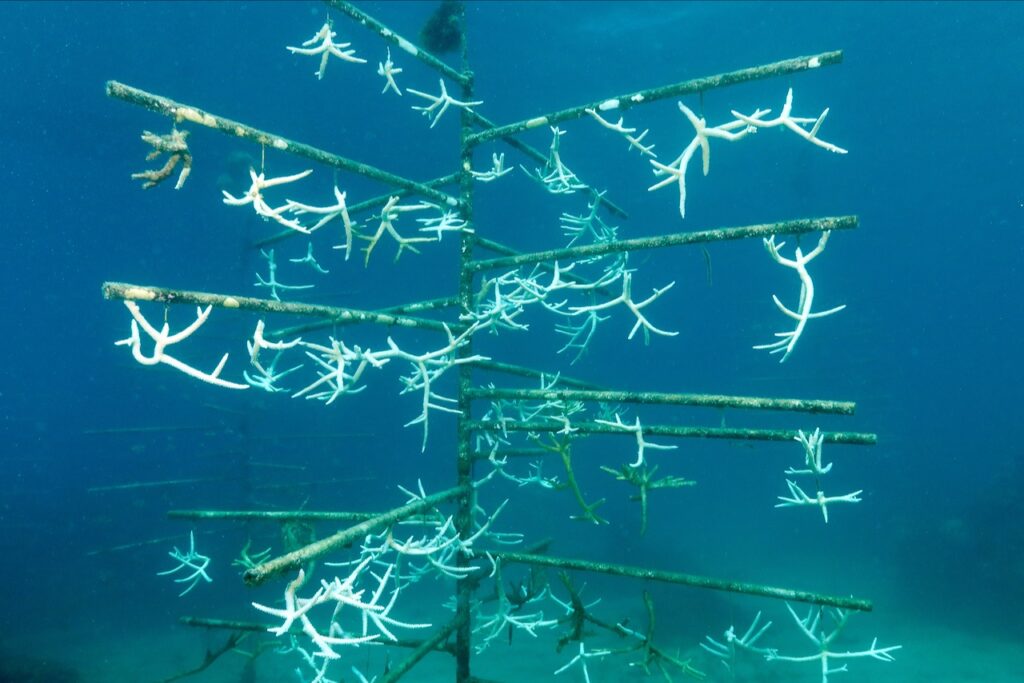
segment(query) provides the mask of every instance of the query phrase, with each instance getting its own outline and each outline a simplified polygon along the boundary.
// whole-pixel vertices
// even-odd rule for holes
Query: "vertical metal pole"
[[[474,496],[471,486],[473,479],[473,455],[470,430],[465,426],[472,417],[468,390],[471,386],[471,363],[459,365],[458,406],[461,412],[457,425],[457,485],[466,487],[466,493],[459,498],[455,522],[457,531],[463,538],[472,535],[472,515]],[[455,639],[456,683],[468,683],[472,680],[470,669],[472,626],[471,611],[474,582],[465,580],[457,582],[456,611],[459,622]],[[472,168],[473,147],[467,142],[473,131],[471,127],[472,117],[464,110],[460,110],[460,197],[462,217],[466,222],[467,228],[473,228],[473,178],[468,169]],[[459,286],[458,292],[460,311],[467,311],[472,309],[474,273],[467,266],[472,260],[473,237],[469,231],[463,231],[461,235]],[[469,101],[473,100],[473,78],[469,67],[465,7],[462,3],[459,15],[460,32],[462,37],[461,52],[461,70],[470,76],[462,85],[461,100]],[[458,351],[459,357],[467,357],[473,354],[473,342],[471,338]],[[469,558],[459,555],[458,566],[467,566]]]
[[[241,493],[243,509],[251,510],[255,508],[255,501],[252,459],[252,430],[251,411],[245,410],[242,415],[238,425],[241,441],[241,449],[239,467]],[[251,282],[251,273],[255,270],[254,265],[255,258],[253,250],[249,249],[245,239],[240,237],[240,244],[241,256],[238,261],[240,283]],[[251,537],[253,529],[252,521],[246,521],[245,530],[247,537]]]

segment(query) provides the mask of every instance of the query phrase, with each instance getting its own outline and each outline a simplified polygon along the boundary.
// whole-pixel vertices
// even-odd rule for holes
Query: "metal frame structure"
[[[107,83],[107,95],[181,122],[187,122],[385,183],[401,194],[411,194],[457,206],[461,217],[476,230],[461,232],[458,291],[453,297],[373,311],[111,282],[102,286],[105,298],[201,305],[311,317],[312,324],[279,332],[282,336],[318,327],[361,323],[443,330],[442,322],[422,315],[447,308],[472,309],[475,276],[486,271],[613,253],[723,241],[856,228],[856,216],[827,217],[664,235],[523,254],[485,238],[486,227],[474,224],[474,180],[466,169],[427,182],[417,182],[170,99],[115,82]],[[541,390],[481,387],[473,381],[475,368],[520,374],[539,374],[529,369],[494,362],[461,364],[458,370],[457,450],[452,488],[381,514],[337,512],[171,511],[171,517],[194,519],[278,520],[285,519],[353,521],[357,524],[285,555],[267,560],[244,574],[246,584],[258,585],[330,552],[445,502],[456,504],[455,525],[460,534],[472,534],[473,481],[474,463],[480,460],[470,439],[475,432],[498,429],[500,425],[473,418],[472,402],[496,399],[560,399],[589,402],[607,401],[851,415],[856,407],[850,402],[736,396],[610,391],[571,381],[563,384],[574,388]],[[837,51],[796,58],[608,98],[501,126],[472,111],[461,109],[459,169],[471,168],[474,150],[485,141],[501,141],[533,159],[543,161],[547,156],[515,138],[521,132],[585,116],[585,110],[616,99],[620,110],[644,103],[841,63],[842,53]],[[873,608],[867,600],[683,574],[676,572],[555,557],[543,552],[494,552],[505,563],[609,574],[864,611]],[[408,657],[378,681],[396,681],[428,653],[440,650],[455,656],[456,683],[478,680],[471,675],[472,597],[480,581],[457,581],[456,617],[422,642],[402,643],[413,648]],[[409,50],[409,41],[346,1],[327,0],[328,7],[371,30],[460,85],[462,100],[473,100],[474,90],[464,31],[460,69],[454,69],[421,48]],[[796,430],[781,430],[644,425],[645,434],[679,437],[788,441],[796,437]],[[824,438],[837,443],[872,446],[877,438],[871,433],[829,432]],[[240,630],[263,630],[258,624],[187,618],[186,624]],[[581,434],[623,433],[613,426],[594,423],[575,424]],[[538,431],[558,429],[547,423],[506,425],[512,429]],[[355,212],[384,205],[387,195],[350,207]],[[473,355],[472,340],[457,350],[462,359]],[[260,247],[288,237],[286,232],[258,243]],[[609,212],[623,214],[612,202],[599,197]],[[469,566],[472,558],[460,557],[461,566]],[[485,258],[480,251],[496,252],[498,256]],[[456,195],[443,190],[455,186]]]

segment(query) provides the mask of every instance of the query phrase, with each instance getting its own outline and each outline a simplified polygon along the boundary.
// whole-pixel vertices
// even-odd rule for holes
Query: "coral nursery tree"
[[[635,443],[635,455],[605,471],[634,490],[645,532],[651,492],[692,486],[684,476],[658,475],[651,453],[677,448],[669,441],[682,438],[792,442],[803,464],[786,470],[788,491],[777,506],[818,509],[827,524],[830,506],[859,503],[859,492],[827,496],[822,481],[833,465],[822,461],[825,444],[873,445],[873,433],[659,424],[626,413],[641,406],[726,408],[798,415],[852,415],[855,405],[846,401],[620,390],[486,356],[478,347],[483,333],[529,335],[528,311],[552,317],[567,361],[588,351],[595,333],[617,312],[630,318],[629,341],[677,335],[657,319],[674,281],[642,291],[632,254],[723,241],[761,239],[769,259],[795,273],[799,296],[773,299],[788,328],[757,347],[787,361],[809,325],[843,308],[818,309],[809,265],[824,252],[832,233],[857,228],[856,216],[836,216],[622,238],[612,222],[626,216],[618,205],[571,170],[563,154],[564,124],[595,125],[651,164],[652,190],[675,187],[680,219],[686,219],[686,174],[697,162],[708,175],[712,147],[749,138],[762,129],[780,129],[795,141],[838,155],[847,151],[820,137],[828,109],[813,117],[798,117],[792,88],[776,113],[764,108],[710,122],[679,101],[679,119],[691,140],[671,162],[654,150],[653,135],[626,124],[629,111],[655,102],[839,64],[840,51],[806,56],[600,99],[501,126],[484,117],[474,92],[462,3],[444,1],[419,36],[422,48],[349,3],[331,0],[331,17],[308,40],[286,49],[315,61],[317,79],[338,68],[372,68],[365,51],[339,39],[335,16],[376,34],[381,96],[405,96],[431,129],[446,115],[459,117],[459,164],[449,175],[421,182],[118,82],[107,83],[108,95],[171,119],[170,132],[142,134],[161,166],[135,174],[145,187],[185,186],[193,165],[192,150],[211,130],[260,145],[264,161],[249,170],[249,190],[220,197],[233,211],[252,212],[277,232],[260,242],[262,265],[255,284],[262,296],[201,292],[120,282],[104,283],[104,296],[122,301],[130,317],[130,335],[120,342],[141,365],[164,365],[220,390],[273,393],[272,400],[303,399],[340,409],[386,368],[399,368],[401,392],[416,396],[417,410],[405,422],[428,447],[431,422],[448,418],[456,423],[456,450],[445,458],[452,471],[452,487],[437,492],[396,481],[407,500],[386,512],[282,510],[178,510],[173,517],[344,525],[337,533],[290,543],[283,554],[242,550],[237,560],[250,587],[280,580],[280,599],[252,603],[252,622],[189,618],[186,623],[235,631],[221,651],[209,653],[200,670],[239,645],[239,632],[262,632],[290,658],[303,681],[397,680],[435,650],[453,656],[455,681],[470,682],[472,658],[516,633],[550,635],[561,666],[551,671],[590,679],[622,662],[654,675],[706,678],[700,663],[654,640],[654,600],[645,592],[646,628],[604,616],[571,576],[594,573],[784,600],[796,628],[812,642],[809,654],[784,655],[760,642],[771,624],[757,615],[743,636],[732,629],[691,649],[732,672],[743,655],[766,662],[815,662],[823,680],[847,667],[829,662],[865,657],[889,662],[896,647],[832,648],[850,615],[872,609],[865,599],[551,554],[559,539],[528,538],[511,530],[518,500],[489,493],[501,485],[565,493],[578,504],[577,520],[602,525],[601,500],[591,500],[574,471],[573,447],[589,436],[624,435]],[[406,258],[452,240],[458,244],[457,289],[450,296],[370,310],[303,302],[299,276],[345,268],[371,268],[386,249]],[[566,241],[542,252],[523,252],[498,242],[496,227],[474,219],[477,188],[518,172],[532,178],[540,192],[586,198],[584,211],[563,213],[557,226]],[[235,374],[226,354],[217,362],[186,362],[215,308],[218,315],[254,315],[246,371]],[[267,155],[289,155],[386,186],[386,193],[357,201],[336,183],[330,196],[313,197],[304,184],[316,170],[274,176],[265,167]],[[431,576],[454,595],[440,627],[402,615]],[[209,581],[209,557],[199,552],[193,535],[186,550],[169,553],[177,565],[165,571],[188,592]],[[352,652],[381,645],[410,648],[405,658],[378,671],[358,669]],[[401,60],[417,60],[438,72],[439,87],[403,88]],[[173,330],[165,309],[182,304],[197,306],[194,319]],[[519,137],[535,129],[551,134],[548,150],[537,150]],[[279,259],[280,246],[302,240],[304,257]],[[431,53],[454,46],[462,63],[455,69]],[[813,249],[787,248],[783,240],[815,235]],[[372,338],[349,335],[354,326],[390,331]],[[505,162],[506,153],[522,159],[520,170]],[[409,297],[413,282],[394,285]],[[520,382],[482,381],[485,374]],[[802,617],[792,604],[803,603],[809,611]]]

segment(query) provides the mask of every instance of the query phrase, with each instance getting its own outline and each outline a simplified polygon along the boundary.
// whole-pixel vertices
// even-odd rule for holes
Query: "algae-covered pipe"
[[[594,401],[598,402],[690,406],[700,407],[750,409],[853,415],[856,407],[855,402],[830,400],[760,397],[708,394],[569,389],[521,389],[494,387],[475,387],[468,390],[469,398],[476,399]]]
[[[641,104],[690,94],[701,93],[721,87],[795,73],[842,62],[843,51],[831,51],[813,55],[798,57],[763,65],[685,81],[606,98],[602,100],[572,107],[480,132],[470,137],[469,142],[474,145],[520,133],[526,130],[544,126],[552,126],[561,122],[583,117],[588,109],[604,112],[621,112]]]
[[[646,424],[642,426],[644,436],[659,436],[683,438],[701,438],[735,440],[774,441],[792,441],[798,437],[798,430],[788,429],[767,429]],[[475,431],[494,431],[558,432],[565,429],[565,423],[550,421],[518,422],[511,421],[507,423],[496,421],[471,420],[467,422],[467,427]],[[825,442],[852,445],[876,445],[878,436],[873,433],[829,431],[821,434]],[[605,424],[593,422],[572,422],[573,435],[596,434],[606,434],[635,435],[635,433],[613,424]]]
[[[832,596],[806,591],[791,589],[648,568],[522,553],[495,551],[490,554],[504,563],[520,563],[568,570],[592,572],[645,580],[649,580],[749,595],[862,611],[871,611],[874,605],[868,600],[851,597]]]
[[[302,157],[323,165],[351,172],[388,185],[405,189],[454,208],[458,203],[453,197],[429,186],[345,157],[257,129],[251,126],[216,115],[198,108],[115,81],[108,81],[106,85],[107,95],[171,118],[177,123],[186,121],[287,153]]]
[[[773,235],[795,235],[812,232],[855,229],[859,223],[856,215],[793,220],[762,224],[685,232],[555,249],[512,256],[472,261],[467,266],[475,272],[497,269],[510,269],[541,262],[560,261],[565,262],[615,253],[632,252],[648,249],[753,238],[767,238]]]
[[[105,282],[102,287],[103,296],[107,299],[137,301],[149,301],[170,304],[192,304],[200,306],[210,305],[221,308],[315,317],[342,322],[374,323],[391,326],[418,328],[445,331],[445,325],[440,322],[422,318],[332,306],[295,302],[288,302],[244,296],[184,290],[117,282]],[[450,329],[459,329],[461,325],[452,325]]]
[[[243,579],[247,585],[257,586],[282,573],[297,569],[309,561],[317,559],[326,554],[363,540],[367,535],[398,523],[412,516],[459,497],[468,496],[471,490],[471,486],[457,486],[445,491],[415,500],[405,505],[362,522],[330,536],[278,557],[272,559],[246,571],[243,575]]]

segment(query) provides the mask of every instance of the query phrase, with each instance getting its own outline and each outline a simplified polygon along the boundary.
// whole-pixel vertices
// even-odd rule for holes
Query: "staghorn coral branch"
[[[786,243],[777,243],[774,234],[763,240],[765,248],[773,259],[781,265],[796,270],[801,283],[801,287],[797,311],[792,311],[780,302],[777,296],[773,295],[773,301],[783,314],[797,321],[796,327],[792,331],[776,333],[777,342],[753,346],[757,350],[768,350],[772,353],[783,353],[779,363],[784,363],[792,352],[803,333],[809,320],[828,316],[843,310],[846,306],[842,305],[820,312],[811,312],[815,292],[814,283],[806,268],[807,264],[823,252],[830,236],[830,230],[822,233],[816,248],[804,255],[800,247],[796,247],[794,259],[783,258],[779,251]]]
[[[323,79],[330,56],[334,56],[346,62],[364,64],[366,60],[355,56],[355,49],[350,49],[351,43],[335,43],[333,39],[338,35],[332,29],[331,22],[327,21],[311,38],[303,42],[301,47],[287,47],[288,51],[295,54],[315,56],[321,55],[320,67],[316,73],[318,80]]]
[[[129,346],[136,361],[143,365],[155,365],[161,363],[168,365],[194,378],[207,383],[231,389],[249,389],[248,385],[228,381],[219,377],[228,359],[227,352],[212,372],[205,373],[167,354],[166,348],[185,340],[204,324],[213,308],[209,305],[205,309],[197,308],[196,320],[182,330],[174,334],[169,333],[169,324],[165,322],[159,332],[146,319],[135,301],[125,299],[124,303],[132,315],[131,337],[115,342],[115,346]],[[155,344],[149,357],[142,353],[141,346],[140,327]]]

